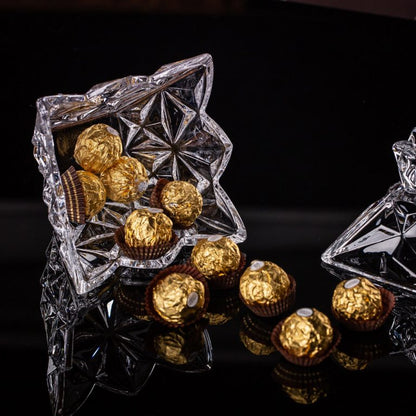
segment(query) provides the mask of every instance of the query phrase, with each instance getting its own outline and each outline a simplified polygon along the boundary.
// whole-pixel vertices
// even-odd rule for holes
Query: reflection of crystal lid
[[[246,230],[238,213],[229,198],[219,184],[219,180],[227,165],[232,151],[232,143],[219,126],[205,112],[212,87],[213,75],[213,63],[210,55],[204,54],[163,66],[151,76],[130,76],[94,86],[84,95],[59,95],[40,98],[37,102],[37,120],[33,137],[34,155],[39,164],[39,168],[45,179],[43,195],[50,212],[49,218],[61,248],[61,254],[78,294],[86,293],[100,285],[120,267],[140,269],[153,269],[165,267],[172,263],[183,246],[194,246],[199,238],[206,238],[215,233],[230,237],[236,244],[246,239]],[[143,164],[149,174],[149,186],[140,200],[129,204],[107,201],[101,212],[92,220],[83,225],[74,226],[69,220],[60,175],[69,166],[68,161],[72,156],[71,152],[56,152],[59,136],[72,136],[73,131],[93,123],[106,123],[120,133],[124,155],[135,158]],[[121,226],[132,210],[149,205],[149,198],[157,179],[194,181],[204,200],[204,208],[191,230],[180,235],[178,243],[158,259],[144,260],[131,259],[120,251],[113,238],[114,230]]]

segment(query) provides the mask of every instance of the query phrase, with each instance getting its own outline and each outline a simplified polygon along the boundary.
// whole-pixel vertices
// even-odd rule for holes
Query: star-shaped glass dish
[[[219,180],[231,156],[232,143],[217,123],[206,114],[206,108],[212,87],[213,75],[213,63],[210,55],[205,54],[163,66],[151,76],[130,76],[94,86],[85,95],[57,95],[40,98],[37,102],[37,117],[33,138],[34,154],[44,179],[43,198],[48,208],[48,218],[54,230],[63,260],[78,294],[84,294],[99,286],[120,267],[139,269],[155,269],[165,267],[174,261],[182,247],[194,245],[198,239],[215,234],[227,235],[237,243],[246,240],[246,229],[236,209],[220,185]],[[73,151],[78,134],[93,123],[105,123],[119,131],[123,145],[123,155],[137,158],[147,169],[149,176],[149,185],[141,200],[126,204],[108,201],[100,212],[84,224],[74,224],[68,218],[61,176],[74,162]],[[176,230],[179,238],[178,243],[162,256],[151,260],[135,260],[123,255],[114,241],[114,231],[124,223],[128,215],[135,209],[148,206],[152,189],[159,178],[189,181],[195,185],[203,197],[203,211],[192,227],[185,230]]]

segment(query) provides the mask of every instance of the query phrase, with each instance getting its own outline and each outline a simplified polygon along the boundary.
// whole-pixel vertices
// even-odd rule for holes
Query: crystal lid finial
[[[402,184],[405,190],[410,193],[416,193],[416,138],[415,140],[416,132],[416,128],[414,128],[411,133],[407,141],[398,141],[393,144],[393,150],[396,160]]]

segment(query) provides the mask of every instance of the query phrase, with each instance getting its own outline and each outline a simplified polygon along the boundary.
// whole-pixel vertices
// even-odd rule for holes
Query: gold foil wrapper
[[[124,226],[125,238],[125,243],[131,247],[147,247],[170,241],[172,237],[172,222],[161,210],[153,209],[139,209],[132,212],[128,217]]]
[[[299,357],[314,357],[318,354],[328,350],[332,343],[334,334],[330,321],[326,315],[314,308],[303,308],[288,316],[283,322],[279,338],[284,349],[292,355]]]
[[[257,341],[253,339],[247,334],[243,331],[241,330],[239,334],[242,343],[248,351],[255,355],[262,356],[266,356],[276,351],[275,347],[272,345],[267,345]]]
[[[78,136],[74,151],[74,157],[76,161],[83,169],[94,173],[99,174],[113,165],[116,160],[122,155],[122,143],[118,132],[111,127],[105,124],[99,123],[91,126],[86,129]]]
[[[353,371],[361,371],[365,369],[368,365],[369,361],[368,360],[356,357],[353,357],[337,349],[334,349],[336,350],[332,353],[332,357],[343,367],[348,370]]]
[[[106,189],[108,198],[115,202],[128,203],[139,199],[143,194],[147,188],[148,184],[148,176],[145,168],[137,159],[130,157],[122,156],[109,168],[101,174],[101,178]]]
[[[185,273],[179,273],[173,272],[162,279],[153,287],[152,300],[154,309],[162,319],[168,322],[178,324],[185,324],[193,319],[198,312],[204,307],[205,297],[205,289],[202,282]]]
[[[188,182],[184,181],[171,181],[164,186],[161,192],[160,201],[167,215],[176,223],[182,226],[187,227],[191,226],[202,211],[203,200],[201,195],[195,186]]]
[[[282,389],[295,403],[306,405],[310,405],[316,403],[319,399],[327,396],[327,393],[319,386],[297,387],[282,385]]]
[[[88,218],[92,217],[102,210],[105,204],[106,200],[106,192],[104,187],[100,179],[95,175],[90,172],[79,170],[77,174],[82,186],[85,202],[85,213]]]
[[[290,285],[290,281],[286,272],[273,262],[267,261],[262,262],[258,261],[253,263],[244,272],[240,279],[240,294],[245,302],[252,305],[268,305],[277,302],[289,293]]]
[[[335,288],[332,299],[332,307],[343,319],[364,320],[368,320],[376,318],[380,316],[382,312],[382,298],[380,290],[375,286],[366,278],[361,277],[348,280],[341,281]]]
[[[227,237],[214,236],[207,239],[200,239],[194,247],[191,254],[191,262],[200,272],[208,278],[213,277],[222,276],[238,269],[240,263],[241,255],[238,245],[229,238]]]

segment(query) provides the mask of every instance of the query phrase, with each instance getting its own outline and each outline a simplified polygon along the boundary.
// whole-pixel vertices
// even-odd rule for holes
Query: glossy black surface
[[[412,387],[416,368],[404,355],[385,355],[395,349],[388,341],[386,333],[391,320],[387,322],[380,336],[386,347],[381,356],[373,359],[363,371],[347,371],[329,357],[323,366],[326,395],[310,406],[296,403],[283,391],[273,372],[274,368],[286,364],[277,351],[268,356],[256,356],[249,352],[240,341],[241,320],[237,317],[222,326],[211,326],[207,328],[212,342],[213,352],[212,370],[198,374],[187,374],[168,367],[157,366],[155,370],[141,391],[134,397],[121,396],[96,387],[87,401],[76,414],[127,414],[162,415],[170,412],[173,406],[184,406],[198,409],[199,414],[247,414],[283,410],[297,413],[355,411],[359,408],[363,411],[384,411],[411,410],[413,403]],[[8,376],[3,379],[2,391],[14,403],[16,414],[24,414],[34,409],[46,415],[50,412],[46,383],[47,358],[45,338],[37,306],[40,292],[37,282],[42,268],[41,262],[22,267],[18,273],[15,267],[4,267],[4,278],[12,279],[8,285],[10,296],[2,304],[3,313],[15,312],[9,319],[5,334],[14,334],[14,339],[2,339],[3,368]],[[285,250],[269,251],[265,248],[261,250],[246,250],[249,259],[259,258],[273,260],[295,276],[298,284],[296,307],[313,306],[330,315],[329,308],[332,291],[338,280],[320,267],[319,249]],[[360,340],[365,343],[367,338],[351,338],[351,334],[344,331],[344,340]],[[24,292],[20,288],[23,278],[27,285]],[[247,311],[242,307],[240,317],[244,317]]]

